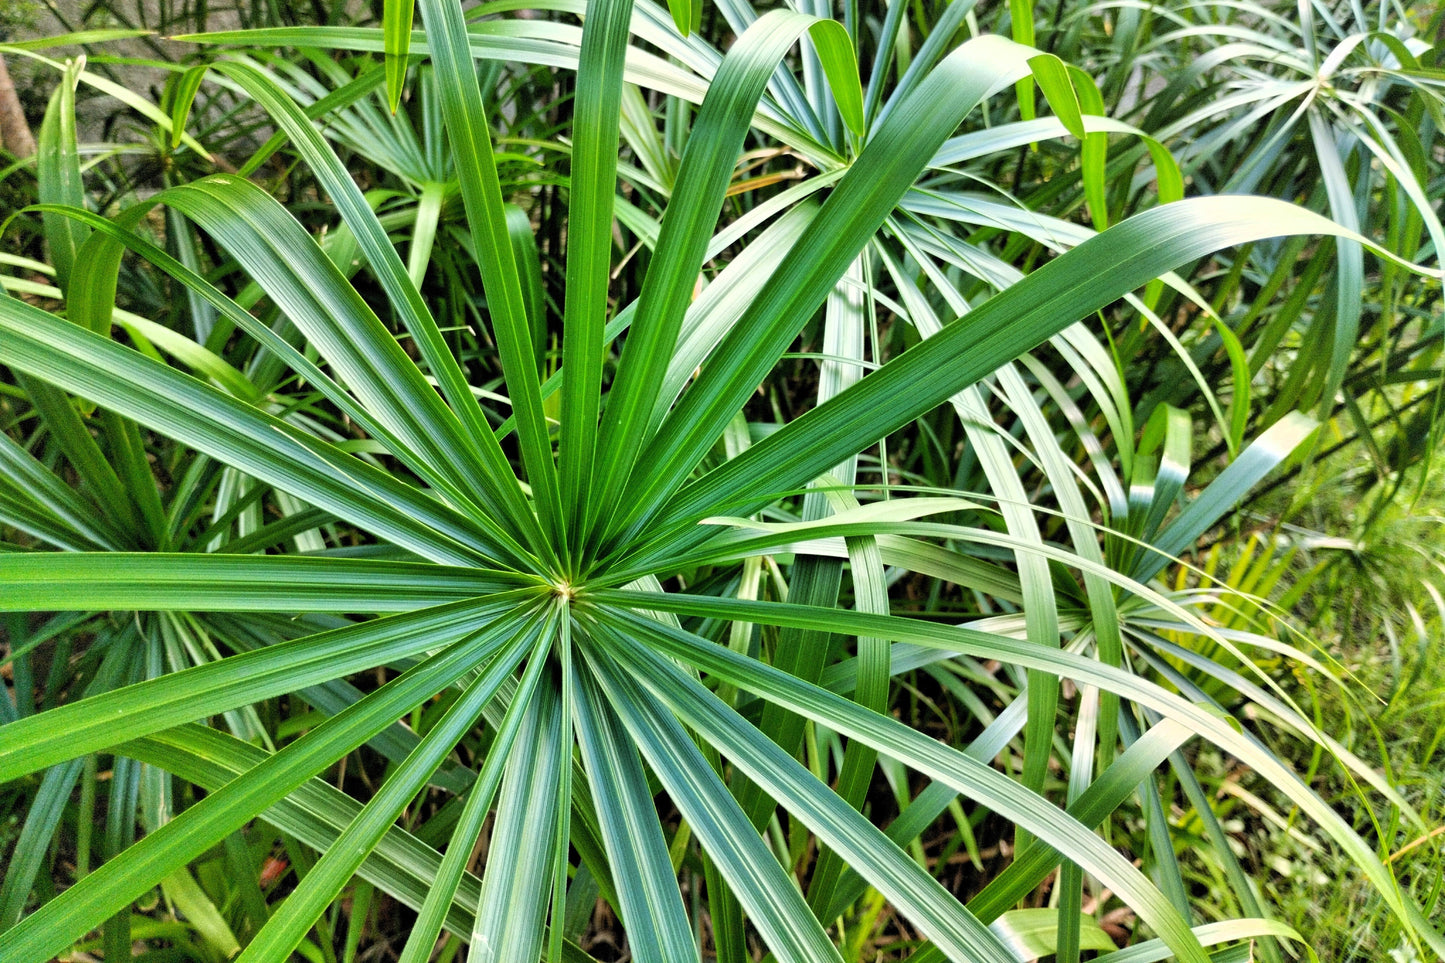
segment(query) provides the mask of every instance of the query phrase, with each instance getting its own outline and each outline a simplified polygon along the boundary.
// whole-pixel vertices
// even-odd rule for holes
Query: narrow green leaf
[[[1081,317],[1098,310],[1177,265],[1230,245],[1287,234],[1349,234],[1331,221],[1285,202],[1224,196],[1181,201],[1139,214],[1067,252],[972,310],[962,321],[944,326],[942,331],[867,377],[829,403],[808,412],[677,494],[658,521],[677,526],[697,519],[730,502],[749,512],[770,500],[772,492],[795,488],[847,455],[866,447]]]
[[[121,751],[213,792],[274,755],[215,729],[197,725],[183,725],[124,744]],[[326,850],[359,813],[361,804],[319,777],[311,777],[260,814],[262,820],[321,852]],[[365,860],[357,873],[414,910],[422,908],[442,859],[436,851],[399,826],[392,827]],[[479,882],[475,876],[465,872],[447,910],[447,930],[462,937],[470,935]]]
[[[239,942],[225,919],[188,869],[182,868],[161,881],[160,886],[165,895],[201,935],[207,945],[228,959],[241,951]]]
[[[1144,428],[1136,457],[1150,456],[1158,450],[1158,462],[1154,477],[1152,495],[1141,530],[1141,538],[1152,540],[1169,510],[1182,492],[1190,470],[1193,438],[1192,423],[1188,413],[1171,405],[1164,404],[1157,407]]]
[[[1252,957],[1257,941],[1271,938],[1288,939],[1300,944],[1313,958],[1313,951],[1303,936],[1286,924],[1268,919],[1250,918],[1203,924],[1194,929],[1202,945],[1210,946],[1233,942],[1248,943],[1244,948],[1248,954],[1244,959]],[[1094,958],[1096,963],[1158,963],[1169,959],[1171,952],[1160,940],[1153,939]],[[1217,960],[1220,954],[1214,954]]]
[[[1108,137],[1104,132],[1092,131],[1082,135],[1081,165],[1086,197],[1088,201],[1092,221],[1096,230],[1105,230],[1109,225],[1106,185],[1107,171]],[[1085,72],[1067,64],[1068,76],[1081,113],[1079,120],[1081,128],[1086,129],[1082,115],[1101,116],[1106,110],[1102,95],[1092,77]],[[1161,150],[1157,153],[1154,146],[1149,144],[1152,138],[1145,138],[1155,163],[1160,203],[1165,203],[1182,198],[1182,177],[1178,181],[1177,189],[1173,178],[1179,178],[1177,165],[1169,152]]]
[[[301,352],[270,328],[261,323],[194,270],[121,225],[91,213],[67,208],[58,210],[67,216],[83,220],[94,232],[83,251],[82,266],[74,279],[72,313],[78,310],[92,310],[113,300],[117,273],[123,248],[136,252],[185,285],[187,290],[218,310],[220,314],[256,339],[306,381],[315,386],[373,439],[401,458],[408,458],[408,448],[348,393]],[[444,476],[429,474],[425,463],[415,465],[435,487],[444,488],[449,484]],[[126,221],[143,216],[149,208],[143,204],[130,207],[118,220]]]
[[[694,8],[699,5],[694,0],[667,0],[667,4],[678,32],[685,37],[689,36],[692,32],[699,19],[694,14]]]
[[[630,950],[641,963],[678,963],[699,958],[661,828],[654,816],[655,804],[634,745],[626,737],[588,672],[573,683],[578,696],[575,720],[577,739],[592,788],[620,902]]]
[[[143,521],[133,494],[122,482],[110,460],[91,430],[92,419],[82,416],[76,404],[62,391],[12,365],[17,383],[24,391],[48,430],[52,440],[79,475],[81,492],[96,504],[98,514],[118,532],[123,532],[124,545],[135,548]],[[0,298],[0,314],[20,303],[13,298]],[[75,326],[70,326],[65,332],[69,335]]]
[[[85,191],[81,176],[76,135],[75,94],[79,76],[84,71],[85,59],[83,55],[76,60],[67,61],[60,81],[50,99],[37,139],[37,166],[38,196],[42,202],[84,208]],[[62,291],[68,291],[71,272],[77,255],[89,232],[82,224],[53,214],[44,214],[42,219],[49,258],[55,269],[56,282]]]
[[[1047,841],[1103,881],[1169,942],[1180,959],[1204,963],[1207,959],[1178,912],[1136,868],[1078,822],[1002,774],[885,715],[879,714],[789,675],[674,628],[635,615],[618,613],[616,623],[647,637],[655,648],[757,693],[831,729],[864,742],[982,804]],[[906,620],[838,611],[815,613],[812,618],[839,616],[838,622],[898,623]],[[720,600],[732,605],[807,611],[801,606]],[[870,880],[875,887],[887,887],[895,881],[879,879],[877,869]],[[894,891],[889,897],[897,901],[903,895]],[[828,831],[815,823],[814,832]],[[737,765],[749,764],[735,755]],[[658,658],[649,653],[634,658]],[[1051,655],[1058,650],[1042,650]]]
[[[535,369],[535,356],[520,277],[512,252],[505,207],[489,134],[488,120],[473,64],[466,26],[460,6],[448,0],[419,0],[440,92],[447,132],[480,267],[507,387],[517,421],[521,452],[541,520],[553,550],[563,554],[566,544],[557,473]]]
[[[267,109],[324,184],[407,330],[411,334],[431,374],[436,378],[458,424],[454,424],[428,400],[427,405],[446,438],[460,431],[463,441],[448,445],[451,477],[471,475],[471,479],[459,478],[468,497],[488,507],[495,518],[508,520],[513,536],[544,557],[551,547],[541,536],[537,521],[498,442],[474,398],[466,376],[441,335],[436,322],[387,235],[345,166],[302,111],[260,72],[242,64],[227,64],[219,66]],[[401,379],[414,377],[392,353],[391,376]],[[495,310],[494,286],[488,286],[488,300]]]
[[[1014,464],[1014,451],[1004,439],[978,388],[972,386],[951,399],[972,450],[999,501],[1007,532],[1032,546],[1043,543],[1024,483]],[[1027,683],[1028,720],[1025,731],[1021,783],[1033,792],[1042,792],[1053,751],[1058,697],[1057,681],[1041,673],[1030,673]],[[1028,637],[1039,645],[1057,647],[1061,641],[1055,592],[1046,557],[1026,549],[1015,552]],[[942,328],[924,296],[911,279],[899,272],[894,276],[917,331],[924,339],[937,336]],[[1015,845],[1023,849],[1029,841],[1026,830],[1016,830]],[[1032,58],[1031,64],[1038,73],[1039,58]]]
[[[1153,727],[1123,753],[1068,806],[1067,812],[1084,826],[1093,828],[1113,813],[1164,760],[1190,737],[1190,732],[1178,723],[1165,721]],[[1016,904],[1039,885],[1059,863],[1058,850],[1044,842],[1036,840],[1025,850],[1017,853],[1013,862],[969,902],[969,906],[981,919],[992,921]]]
[[[632,670],[631,675],[737,765],[890,899],[891,904],[945,950],[953,960],[1013,963],[1013,957],[997,937],[960,905],[937,881],[886,838],[884,834],[789,755],[751,726],[698,683],[643,646],[627,645],[623,638],[609,647],[612,654]],[[638,625],[630,621],[624,630],[630,638]]]
[[[1057,911],[1046,909],[1010,910],[1002,915],[993,927],[1018,960],[1025,960],[1053,955],[1059,950],[1059,919]],[[1081,940],[1079,948],[1094,951],[1110,951],[1117,948],[1113,938],[1090,916],[1081,915],[1079,919]]]
[[[841,963],[841,958],[790,878],[785,874],[690,737],[670,714],[661,711],[654,697],[639,688],[629,674],[616,667],[607,656],[584,648],[587,660],[611,706],[739,900],[743,903],[753,924],[773,954],[784,963]]]
[[[547,347],[547,307],[544,297],[541,270],[541,257],[528,213],[514,204],[509,204],[506,209],[508,229],[512,240],[513,255],[521,276],[523,293],[539,377],[543,374]]]
[[[1009,0],[1009,15],[1011,35],[1015,42],[1032,47],[1035,43],[1034,9],[1032,0]],[[1018,99],[1020,117],[1025,122],[1033,120],[1036,115],[1033,75],[1016,81],[1015,87]]]
[[[170,118],[164,111],[145,96],[113,80],[82,68],[77,75],[78,81],[104,94],[116,99],[156,124],[164,131],[169,132],[173,126]],[[65,71],[65,65],[32,51],[26,43],[1,45],[3,49],[40,62],[57,71]],[[212,161],[211,156],[195,138],[188,134],[182,134],[181,141],[185,146],[207,161]]]
[[[510,573],[493,573],[478,569],[360,559],[259,555],[131,553],[112,551],[91,553],[0,553],[0,583],[7,587],[0,599],[0,611],[78,611],[115,609],[144,611],[403,612],[524,587],[528,581]]]
[[[248,181],[221,174],[162,192],[156,199],[184,213],[214,236],[259,282],[268,295],[306,336],[370,413],[400,439],[437,474],[448,479],[452,488],[471,496],[478,488],[471,472],[491,471],[495,467],[476,457],[457,417],[444,403],[371,308],[314,241],[274,197]],[[495,512],[503,507],[477,493],[476,499]]]
[[[467,798],[449,844],[432,881],[398,963],[427,963],[439,934],[462,891],[475,840],[480,836],[524,718],[528,717],[538,683],[548,663],[547,654],[553,643],[552,636],[543,632],[529,655],[526,669],[492,741],[487,755]],[[469,910],[477,905],[480,892],[480,884],[471,895]],[[475,920],[469,920],[464,935],[469,937]]]
[[[50,49],[56,47],[106,43],[118,40],[125,40],[154,35],[154,31],[141,29],[102,28],[98,29],[75,31],[59,35],[20,41],[7,40],[0,49],[26,50],[31,51]]]
[[[111,860],[29,916],[6,935],[7,952],[19,963],[43,963],[137,896],[278,801],[320,769],[361,744],[373,732],[440,690],[509,640],[519,618],[514,613],[480,635],[453,644],[321,725],[167,822],[125,852],[125,858]],[[248,702],[266,695],[247,690],[241,698]],[[113,715],[106,721],[112,730],[116,729]],[[200,668],[225,667],[224,661]],[[151,682],[164,685],[173,676]]]
[[[1083,123],[1078,96],[1075,91],[1067,67],[1062,60],[1051,54],[1039,54],[1029,59],[1030,70],[1053,110],[1070,133],[1082,141],[1087,136]]]
[[[407,271],[413,285],[419,290],[424,280],[435,242],[437,231],[446,190],[446,184],[429,181],[423,185],[417,203],[412,235],[408,249]]]
[[[529,705],[508,761],[500,791],[470,946],[469,959],[494,963],[516,959],[536,960],[543,957],[548,899],[552,892],[555,850],[559,842],[557,830],[557,786],[571,760],[571,735],[563,732],[557,686],[540,685]]]
[[[866,256],[851,266],[825,304],[824,351],[843,357],[843,362],[825,361],[819,375],[818,401],[822,403],[862,377],[865,331],[868,326],[864,292],[872,278]],[[882,551],[876,536],[845,540],[853,583],[854,608],[885,615],[891,610]],[[857,650],[854,700],[875,711],[887,711],[892,673],[891,648],[886,640],[861,635],[856,641]],[[861,813],[875,774],[876,752],[861,743],[850,743],[845,750],[834,788],[839,797]],[[829,848],[821,853],[808,890],[809,905],[817,911],[828,905],[845,864],[837,852]],[[835,512],[844,512],[860,508],[857,501],[849,491],[832,491],[835,476],[829,474],[818,480]],[[845,485],[856,481],[857,459],[850,459],[834,469]],[[795,578],[808,566],[822,560],[804,557],[794,561]],[[818,492],[811,492],[804,501],[804,517],[810,517],[808,498],[818,499]],[[838,602],[835,588],[825,604]],[[803,601],[791,592],[789,596],[794,601]],[[793,642],[784,636],[783,645]]]
[[[4,726],[6,747],[0,754],[0,781],[7,781],[64,760],[114,746],[120,742],[368,668],[433,649],[479,631],[533,592],[451,604],[324,632],[176,672],[57,707]]]
[[[638,531],[685,479],[758,383],[915,179],[927,157],[931,157],[949,131],[1000,82],[1006,83],[1026,70],[1027,49],[997,37],[980,37],[961,46],[884,122],[820,210],[810,229],[810,242],[791,250],[717,350],[641,457],[651,468],[645,480],[633,482],[609,532],[624,541]],[[815,467],[811,478],[883,436],[881,432]],[[753,461],[746,452],[736,463]]]
[[[385,0],[383,11],[383,27],[387,98],[390,110],[394,114],[398,109],[405,81],[415,5],[415,0]]]
[[[51,516],[82,542],[88,542],[90,548],[120,550],[127,546],[130,540],[127,534],[119,530],[73,489],[7,435],[0,431],[0,489],[23,497]],[[50,606],[29,606],[33,610],[47,610]],[[0,558],[0,564],[4,564],[9,558]],[[0,598],[0,607],[6,603]]]
[[[831,92],[840,117],[855,136],[861,137],[865,131],[862,87],[852,38],[842,24],[832,20],[816,20],[809,28],[809,35]]]
[[[200,64],[189,68],[175,77],[170,87],[171,150],[175,150],[180,146],[194,101],[210,65]]]
[[[573,142],[570,167],[564,314],[561,421],[558,450],[561,508],[567,519],[567,543],[579,546],[587,534],[597,441],[612,251],[613,201],[617,191],[617,169],[623,72],[633,0],[588,0],[574,97]]]
[[[1402,893],[1370,845],[1364,842],[1338,813],[1311,791],[1276,755],[1223,720],[1220,715],[1192,703],[1137,675],[1061,650],[1041,649],[1026,642],[952,626],[940,626],[894,616],[883,617],[837,609],[821,613],[785,603],[759,603],[727,598],[599,589],[590,594],[598,604],[617,604],[642,610],[745,619],[767,624],[811,627],[826,623],[829,629],[890,638],[985,658],[993,658],[1098,686],[1156,711],[1230,752],[1271,782],[1338,843],[1400,919],[1407,922],[1422,942],[1445,955],[1445,939],[1430,927],[1419,907]],[[663,650],[749,690],[757,691],[763,682],[777,682],[780,691],[801,684],[752,659],[742,659],[724,648],[649,621],[643,626]],[[856,715],[862,710],[835,696],[824,697],[810,686],[811,697],[788,701],[793,710],[809,716],[824,702],[835,707],[838,714],[817,720],[837,731],[861,737],[843,717],[898,730],[896,740],[879,750],[897,755],[899,746],[923,740],[918,749],[933,753],[940,746],[889,718]],[[1046,840],[1053,835],[1053,827],[1039,823],[1028,827]],[[1170,919],[1178,915],[1151,896],[1149,904]],[[1073,852],[1070,856],[1097,876],[1096,868]],[[1012,807],[1002,799],[998,812]],[[1009,780],[1014,797],[1022,792]]]
[[[490,541],[476,522],[401,481],[209,386],[20,301],[0,299],[0,359],[17,370],[31,373],[225,461],[236,462],[243,470],[434,560],[452,564],[472,564],[480,558],[478,551]]]
[[[1007,365],[999,369],[998,377],[1014,411],[1018,414],[1026,434],[1032,443],[1060,505],[1075,553],[1102,568],[1104,562],[1097,531],[1089,522],[1092,514],[1073,472],[1075,466],[1063,449],[1041,405],[1037,404],[1025,381],[1014,366]],[[1123,658],[1123,643],[1114,591],[1107,579],[1101,577],[1096,570],[1082,572],[1098,657],[1109,666],[1121,666]],[[1105,762],[1113,757],[1117,726],[1118,696],[1105,691],[1101,696],[1100,745]]]
[[[363,100],[384,83],[385,69],[383,64],[360,73],[356,78],[307,105],[303,111],[304,115],[313,120],[328,116]],[[289,140],[287,131],[283,129],[276,132],[238,168],[238,176],[250,177]]]
[[[246,376],[224,360],[184,335],[136,315],[116,309],[112,316],[114,323],[122,327],[141,350],[158,348],[240,400],[254,403],[260,400],[259,392]]]
[[[44,864],[76,783],[80,777],[84,760],[78,758],[47,769],[32,798],[23,825],[15,839],[13,851],[0,886],[0,935],[20,921],[24,914],[28,900]]]
[[[1337,394],[1356,348],[1363,301],[1364,270],[1362,244],[1346,235],[1337,238],[1337,258],[1335,266],[1336,289],[1333,304],[1333,323],[1326,378],[1317,396],[1322,416],[1333,410]],[[1332,219],[1353,233],[1361,230],[1355,188],[1348,179],[1335,133],[1317,108],[1308,110],[1310,132]]]
[[[630,478],[651,426],[646,414],[669,394],[661,387],[669,372],[697,280],[753,110],[783,56],[805,29],[823,24],[810,16],[784,11],[770,11],[753,24],[729,50],[712,82],[683,153],[671,201],[664,215],[654,261],[645,276],[630,334],[624,347],[601,430],[599,449],[604,454],[598,506],[616,506]]]
[[[1135,578],[1145,582],[1155,575],[1174,558],[1188,550],[1207,529],[1213,525],[1270,471],[1292,454],[1318,427],[1308,416],[1295,412],[1278,421],[1257,438],[1174,519],[1153,541],[1154,551],[1142,556],[1133,573]]]
[[[392,769],[384,783],[247,946],[237,963],[257,963],[289,956],[411,800],[424,788],[430,776],[476,721],[484,708],[534,643],[545,622],[536,610],[524,623],[516,613],[502,621],[506,626],[500,651],[466,685],[461,694],[404,761]]]

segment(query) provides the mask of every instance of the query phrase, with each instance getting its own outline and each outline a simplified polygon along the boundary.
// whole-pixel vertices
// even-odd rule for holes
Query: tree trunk
[[[0,146],[17,158],[25,158],[36,154],[36,142],[27,122],[12,80],[8,72],[3,56],[0,56]]]

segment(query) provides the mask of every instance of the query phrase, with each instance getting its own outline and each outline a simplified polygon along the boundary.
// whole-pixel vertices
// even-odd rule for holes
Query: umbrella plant
[[[583,959],[576,921],[601,895],[640,961],[750,958],[758,942],[779,961],[837,960],[854,951],[845,925],[875,893],[905,920],[927,958],[1010,963],[1042,945],[1065,961],[1112,944],[1083,908],[1086,876],[1111,892],[1140,922],[1132,959],[1208,960],[1208,944],[1292,937],[1243,886],[1241,919],[1215,924],[1195,916],[1171,843],[1155,771],[1168,762],[1197,806],[1186,753],[1204,740],[1253,768],[1351,857],[1422,947],[1445,947],[1374,850],[1215,698],[1233,691],[1275,723],[1334,749],[1273,685],[1179,646],[1193,636],[1234,655],[1261,637],[1212,625],[1155,577],[1312,432],[1298,413],[1239,443],[1232,464],[1188,499],[1189,415],[1161,405],[1136,442],[1125,403],[1111,413],[1123,474],[1098,457],[1084,474],[1047,412],[1077,409],[1076,376],[1097,399],[1117,398],[1100,336],[1077,324],[1119,303],[1148,316],[1161,283],[1191,293],[1172,270],[1223,249],[1285,235],[1370,240],[1284,201],[1239,197],[1181,199],[1172,160],[1148,140],[1161,203],[1096,233],[970,196],[944,175],[964,158],[1049,137],[1133,130],[1097,117],[1092,82],[1051,55],[987,33],[954,45],[969,5],[955,3],[885,90],[904,5],[889,7],[866,86],[856,65],[860,22],[718,4],[736,38],[722,54],[693,32],[699,13],[628,0],[527,4],[584,18],[581,29],[558,20],[470,17],[453,0],[421,0],[418,35],[390,3],[384,28],[298,28],[200,36],[206,42],[385,52],[383,65],[321,94],[313,79],[254,56],[217,56],[208,71],[265,111],[278,134],[250,166],[172,185],[104,217],[85,210],[67,74],[48,118],[39,188],[58,289],[0,301],[0,355],[38,418],[27,445],[8,440],[1,518],[31,539],[0,554],[0,607],[13,612],[133,612],[224,627],[228,654],[112,678],[0,727],[0,782],[26,779],[102,752],[203,789],[149,817],[144,835],[0,933],[5,959],[46,961],[103,925],[111,948],[129,945],[129,905],[259,818],[321,854],[286,898],[264,913],[240,960],[287,959],[356,875],[416,911],[401,959],[426,961],[446,930],[477,960]],[[542,299],[523,183],[499,177],[495,71],[476,58],[576,70],[570,120],[560,309]],[[986,665],[1008,666],[1007,703],[962,747],[941,742],[889,712],[894,676],[921,667],[987,677]],[[959,899],[911,851],[932,823],[961,800],[1014,826],[1014,860],[969,899]],[[949,403],[983,491],[891,475],[887,440]],[[127,254],[138,255],[213,319],[198,343],[116,313],[117,278]],[[463,352],[426,297],[427,257],[444,217],[486,301]],[[249,174],[282,141],[309,170],[337,223],[321,241]],[[414,160],[415,212],[387,219],[338,155],[334,139]],[[803,410],[767,421],[751,399],[820,315],[819,381]],[[736,204],[733,172],[750,138],[786,147],[809,171],[782,203]],[[157,208],[216,248],[248,283],[238,294],[153,240],[146,225]],[[895,614],[892,585],[906,575],[994,600],[978,618]],[[317,709],[309,725],[267,745],[205,723],[285,698]],[[633,84],[689,116],[678,156],[632,166],[618,154],[649,155]],[[422,134],[367,146],[388,123],[370,96],[398,105],[407,58],[425,58]],[[959,127],[989,105],[1032,92],[1044,90],[1058,118],[1006,130]],[[320,777],[365,745],[390,759],[386,778],[358,799]],[[611,299],[617,224],[643,238],[649,255],[635,299]],[[948,224],[1012,233],[1056,254],[1025,271]],[[1109,818],[1138,799],[1149,829],[1144,869],[1109,842]],[[907,802],[886,827],[866,814],[873,789],[893,779]],[[1049,505],[1034,507],[1015,447],[1048,478]],[[876,333],[880,310],[909,321],[904,351]],[[1014,909],[1056,870],[1056,909]],[[1074,730],[1060,751],[1062,683],[1078,698]],[[173,492],[152,478],[145,450],[164,445]],[[439,792],[447,801],[419,828],[408,810]],[[1048,341],[1076,370],[1058,373],[1034,350]],[[1017,741],[1019,771],[989,764]],[[1071,429],[1087,452],[1100,448],[1083,420]],[[1017,436],[993,422],[1002,405],[1018,420]]]

